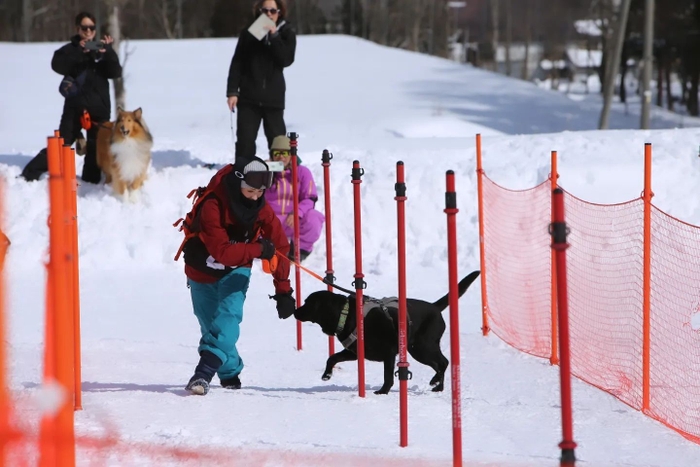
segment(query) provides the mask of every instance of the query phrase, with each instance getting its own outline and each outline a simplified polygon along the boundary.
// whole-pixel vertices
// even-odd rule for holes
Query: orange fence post
[[[651,198],[654,196],[651,188],[651,180],[652,146],[649,142],[645,144],[644,183],[644,189],[643,196],[644,204],[643,249],[643,360],[643,395],[642,412],[647,413],[650,408],[650,334],[651,330],[650,315],[651,289]]]
[[[483,336],[487,336],[490,332],[488,321],[488,302],[486,276],[485,251],[484,234],[484,220],[483,197],[483,175],[481,141],[481,134],[476,134],[476,141],[477,178],[479,234],[481,280],[482,316],[482,332]]]
[[[552,250],[551,253],[551,351],[550,362],[553,366],[559,364],[558,345],[558,337],[557,333],[558,325],[557,279],[556,260],[556,250]],[[558,156],[557,151],[551,151],[551,165],[550,182],[552,191],[558,187]],[[554,222],[555,213],[554,210],[554,205],[552,202],[552,213],[551,222]]]
[[[61,172],[61,148],[58,144],[60,140],[53,137],[49,143],[51,149],[48,153],[50,209],[50,281],[52,295],[51,299],[54,318],[54,333],[53,337],[56,381],[63,391],[63,396],[54,420],[53,443],[55,450],[55,465],[71,467],[75,465],[73,390],[73,334],[72,311],[69,307],[67,281],[70,270],[69,248],[65,236],[67,218],[65,204],[64,178]]]
[[[6,341],[5,320],[5,285],[4,262],[7,248],[9,245],[9,241],[4,233],[4,178],[0,180],[0,467],[8,465],[7,455],[9,452],[9,445],[11,434],[10,420],[11,406],[8,387],[9,381],[9,375],[7,369],[6,351],[5,346]]]
[[[56,376],[55,325],[54,274],[51,257],[46,265],[47,271],[45,308],[44,360],[43,379],[44,387],[53,384]],[[40,425],[39,448],[39,466],[44,467],[52,467],[56,465],[56,452],[55,447],[56,425],[54,417],[48,414],[43,414]],[[54,130],[54,137],[47,138],[47,161],[56,164],[56,157],[60,158],[60,138],[58,130]],[[51,195],[49,195],[50,205],[47,223],[51,236],[55,217],[51,205]],[[54,239],[50,238],[49,252]]]
[[[69,287],[68,292],[70,299],[70,307],[73,319],[74,365],[74,391],[75,397],[74,410],[82,410],[81,373],[81,343],[80,318],[79,271],[78,234],[77,213],[77,185],[75,163],[75,151],[68,145],[64,145],[62,163],[63,167],[66,208],[68,218],[67,223],[67,244],[71,261],[68,279]]]

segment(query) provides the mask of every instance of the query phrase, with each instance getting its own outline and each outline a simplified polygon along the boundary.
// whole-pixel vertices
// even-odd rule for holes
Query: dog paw
[[[442,392],[444,389],[444,385],[441,381],[440,383],[433,385],[432,392]]]
[[[327,381],[331,379],[332,374],[330,373],[324,373],[322,376],[322,380],[325,381]]]
[[[140,194],[139,190],[131,190],[129,193],[129,201],[132,203],[138,203],[140,200]]]
[[[379,390],[375,391],[374,392],[375,395],[385,395],[389,393],[390,388],[380,388]]]

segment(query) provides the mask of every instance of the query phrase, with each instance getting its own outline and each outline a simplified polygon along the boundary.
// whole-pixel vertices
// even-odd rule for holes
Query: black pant
[[[237,106],[237,126],[236,157],[242,157],[246,159],[252,159],[256,154],[256,140],[262,120],[264,132],[268,143],[268,151],[274,138],[281,135],[286,135],[286,126],[284,120],[284,109],[264,107],[243,103]]]
[[[97,144],[97,135],[99,128],[99,123],[93,120],[91,129],[87,131],[86,148],[86,152],[82,175],[81,177],[83,181],[98,184],[101,179],[101,170],[97,164],[96,160]],[[81,113],[74,109],[70,108],[64,108],[59,127],[59,134],[64,140],[64,145],[72,145],[80,134],[82,127],[81,128],[80,117]],[[24,179],[28,181],[38,180],[42,175],[48,171],[47,151],[45,147],[25,166],[21,174]]]

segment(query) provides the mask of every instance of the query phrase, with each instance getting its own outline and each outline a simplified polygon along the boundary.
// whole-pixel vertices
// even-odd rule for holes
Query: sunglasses
[[[80,25],[80,29],[83,31],[89,31],[87,30],[93,31],[97,30],[95,25]]]
[[[280,10],[276,8],[261,8],[260,10],[261,12],[266,14],[268,13],[273,15],[278,13]]]
[[[280,150],[273,150],[272,152],[272,156],[275,157],[290,157],[291,155],[292,154],[288,151]]]

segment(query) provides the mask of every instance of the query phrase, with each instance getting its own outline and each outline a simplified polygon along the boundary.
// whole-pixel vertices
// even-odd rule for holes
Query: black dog
[[[327,291],[317,291],[307,297],[303,306],[297,309],[294,315],[298,321],[318,323],[325,334],[338,336],[345,349],[329,357],[322,377],[323,381],[331,379],[334,366],[340,362],[357,360],[356,301],[354,297],[348,297]],[[449,304],[449,293],[433,303],[414,299],[407,299],[408,323],[407,350],[415,360],[434,369],[436,373],[429,383],[436,392],[444,390],[444,375],[449,363],[440,348],[440,340],[447,327],[441,313]],[[384,303],[367,297],[364,304],[364,316],[365,358],[372,361],[384,362],[384,385],[374,394],[387,394],[394,383],[394,369],[396,357],[398,353],[398,304],[395,298]],[[480,274],[478,270],[471,273],[460,281],[458,291],[460,298],[472,283]]]

